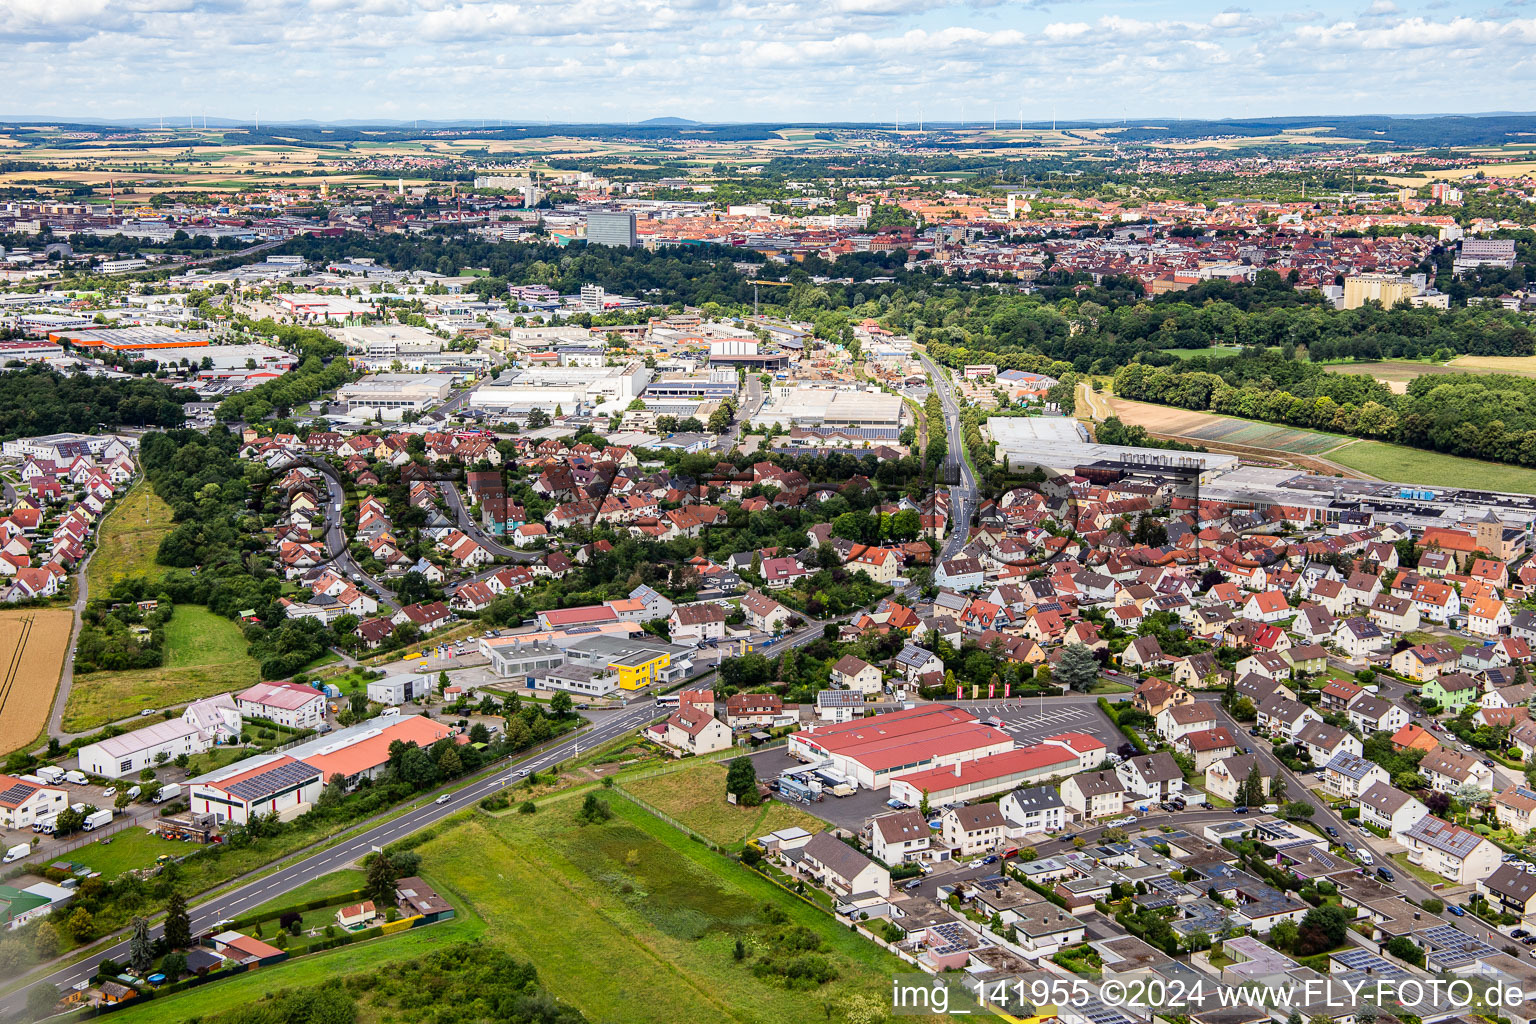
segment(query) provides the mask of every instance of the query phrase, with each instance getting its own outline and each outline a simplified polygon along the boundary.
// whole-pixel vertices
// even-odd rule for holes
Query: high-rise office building
[[[633,247],[637,244],[636,217],[632,211],[593,211],[587,215],[587,243],[615,246]]]

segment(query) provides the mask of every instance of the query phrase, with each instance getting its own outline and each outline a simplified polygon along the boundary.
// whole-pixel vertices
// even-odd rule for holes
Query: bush
[[[537,806],[533,800],[525,800],[519,807],[519,813],[525,815],[531,815],[537,812]]]
[[[598,798],[596,794],[588,793],[577,815],[577,821],[582,825],[610,820],[612,816],[611,808],[606,801]]]

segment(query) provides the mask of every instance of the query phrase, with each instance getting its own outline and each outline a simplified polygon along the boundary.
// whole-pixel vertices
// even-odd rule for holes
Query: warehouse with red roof
[[[788,753],[806,762],[830,760],[833,768],[867,788],[884,789],[895,776],[949,766],[1010,751],[1015,747],[1011,738],[999,729],[980,723],[969,711],[940,704],[931,704],[875,717],[817,726],[790,735]]]

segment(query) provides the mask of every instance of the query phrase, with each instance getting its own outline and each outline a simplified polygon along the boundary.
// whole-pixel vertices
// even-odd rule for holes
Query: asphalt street
[[[348,551],[348,541],[342,526],[342,512],[345,499],[345,490],[338,471],[325,460],[305,458],[297,461],[318,470],[327,482],[328,496],[324,509],[326,520],[325,542],[328,555],[342,573],[371,587],[380,604],[395,612],[401,607],[392,590],[377,579],[367,574]]]
[[[510,559],[516,562],[525,563],[539,561],[541,556],[533,552],[517,550],[501,543],[487,533],[470,515],[456,484],[450,481],[443,481],[441,487],[444,498],[460,530],[496,556]],[[497,566],[492,571],[499,570],[503,566]]]
[[[950,488],[952,503],[950,511],[951,533],[941,553],[941,561],[955,556],[968,540],[969,529],[977,502],[977,485],[969,465],[963,454],[963,435],[960,422],[958,405],[947,376],[923,353],[920,358],[936,387],[944,410],[948,449],[947,464],[958,469],[960,483]]]

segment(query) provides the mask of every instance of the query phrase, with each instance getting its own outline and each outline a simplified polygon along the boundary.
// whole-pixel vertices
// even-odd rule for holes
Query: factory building
[[[581,411],[622,409],[643,392],[651,378],[651,371],[637,360],[622,367],[572,367],[558,366],[511,369],[477,389],[469,398],[471,409],[494,415],[526,414],[534,409],[571,414]]]

